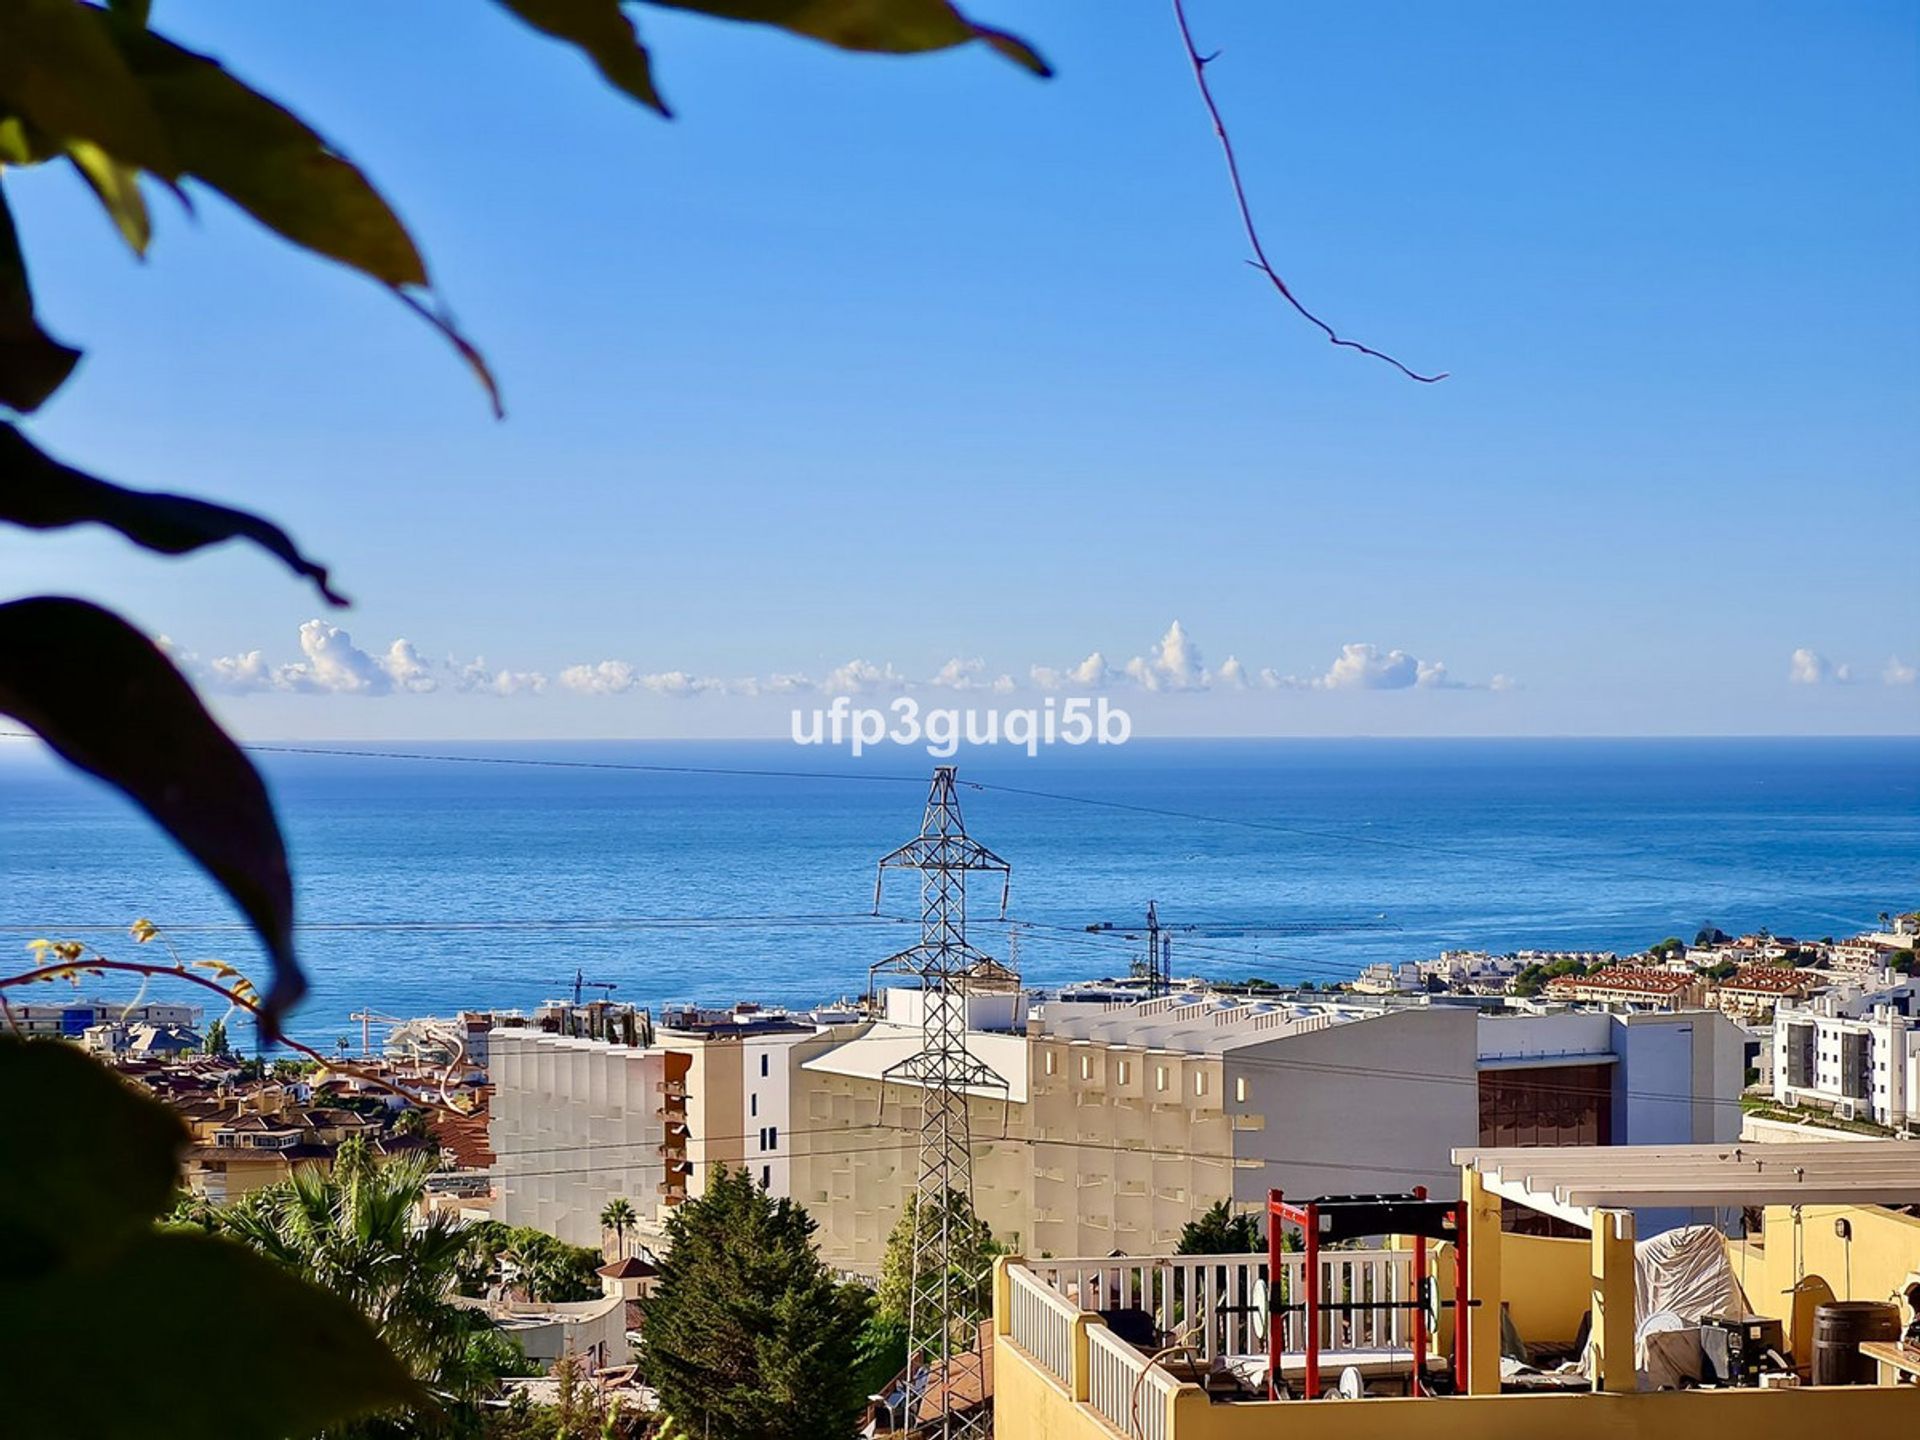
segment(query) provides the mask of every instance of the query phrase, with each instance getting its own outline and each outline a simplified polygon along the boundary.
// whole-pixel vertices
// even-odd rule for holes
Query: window
[[[778,1150],[778,1125],[769,1128],[769,1135],[770,1143],[768,1149]]]
[[[1080,1058],[1080,1078],[1084,1080],[1091,1080],[1092,1072],[1091,1056],[1083,1054]]]
[[[1167,1089],[1168,1081],[1167,1067],[1163,1065],[1156,1065],[1155,1070],[1155,1091],[1163,1092]]]
[[[750,1116],[757,1116],[757,1094],[750,1094]]]
[[[1234,1094],[1236,1102],[1243,1103],[1247,1100],[1247,1085],[1245,1076],[1236,1077],[1234,1084]]]
[[[1130,1062],[1123,1060],[1117,1062],[1117,1083],[1124,1086],[1130,1083]]]
[[[1207,1092],[1207,1077],[1204,1071],[1196,1071],[1194,1077],[1194,1095],[1203,1097]]]
[[[768,1132],[767,1127],[760,1127],[759,1134],[759,1149],[764,1152],[769,1148],[768,1141]]]
[[[761,1185],[763,1189],[770,1187],[770,1166],[764,1165],[761,1168]]]
[[[763,1078],[769,1076],[770,1072],[770,1057],[767,1053],[763,1053],[760,1057],[760,1074]]]
[[[1057,1071],[1057,1055],[1050,1050],[1043,1055],[1043,1073],[1049,1076],[1055,1075]]]

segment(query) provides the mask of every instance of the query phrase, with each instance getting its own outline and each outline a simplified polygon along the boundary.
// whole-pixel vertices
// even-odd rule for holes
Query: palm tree
[[[364,1313],[395,1356],[429,1389],[458,1398],[471,1398],[490,1378],[476,1373],[469,1359],[469,1341],[486,1324],[473,1312],[452,1304],[458,1265],[471,1243],[457,1218],[441,1211],[416,1224],[430,1166],[422,1155],[377,1164],[361,1139],[343,1142],[331,1173],[303,1166],[288,1180],[266,1188],[217,1213],[220,1230],[344,1299]]]
[[[603,1229],[614,1231],[618,1259],[626,1258],[625,1236],[637,1226],[637,1217],[629,1201],[623,1197],[616,1197],[603,1208],[599,1218]]]

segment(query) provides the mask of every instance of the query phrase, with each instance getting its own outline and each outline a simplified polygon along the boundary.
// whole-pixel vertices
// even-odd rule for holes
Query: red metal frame
[[[1267,1202],[1268,1309],[1267,1323],[1268,1398],[1279,1399],[1284,1311],[1279,1309],[1283,1225],[1292,1224],[1301,1227],[1305,1239],[1302,1311],[1304,1317],[1305,1391],[1308,1399],[1320,1398],[1320,1327],[1322,1300],[1319,1275],[1321,1212],[1319,1203],[1311,1200],[1303,1206],[1286,1203],[1280,1190],[1270,1189]],[[1451,1205],[1456,1266],[1454,1348],[1456,1392],[1468,1393],[1470,1339],[1467,1313],[1472,1304],[1468,1289],[1468,1211],[1464,1201]],[[1411,1395],[1430,1393],[1424,1370],[1428,1341],[1428,1301],[1432,1283],[1427,1274],[1428,1236],[1417,1232],[1413,1235],[1414,1314]],[[1423,1185],[1410,1192],[1415,1200],[1426,1200],[1427,1192]]]

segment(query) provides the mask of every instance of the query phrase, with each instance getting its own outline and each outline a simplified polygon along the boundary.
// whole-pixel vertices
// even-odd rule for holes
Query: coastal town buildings
[[[1705,985],[1691,972],[1635,966],[1611,966],[1593,972],[1558,976],[1547,983],[1544,992],[1549,999],[1606,1003],[1624,1003],[1673,1011],[1702,1005],[1705,997]]]
[[[13,1002],[10,1007],[10,1023],[13,1032],[30,1038],[57,1037],[80,1041],[94,1026],[151,1026],[183,1031],[197,1031],[205,1008],[200,1005],[165,1001],[141,1000],[135,1003],[94,998],[90,1000]]]
[[[1707,1003],[1742,1024],[1753,1025],[1765,1022],[1780,1004],[1800,1002],[1824,987],[1825,979],[1812,972],[1776,965],[1747,965],[1730,977],[1714,982],[1707,990]]]
[[[1836,988],[1801,1005],[1781,1005],[1774,1011],[1773,1095],[1783,1106],[1819,1106],[1843,1117],[1891,1127],[1908,1126],[1920,1109],[1920,983],[1909,979],[1896,982],[1884,974],[1879,984]]]

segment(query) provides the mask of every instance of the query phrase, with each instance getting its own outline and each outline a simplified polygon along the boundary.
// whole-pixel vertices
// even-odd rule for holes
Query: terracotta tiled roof
[[[1807,987],[1806,978],[1795,970],[1763,966],[1759,967],[1744,967],[1735,975],[1720,983],[1721,990],[1743,991],[1771,995],[1798,994]]]
[[[1586,975],[1557,977],[1548,984],[1548,990],[1583,988],[1668,994],[1675,994],[1697,983],[1697,978],[1692,974],[1659,969],[1614,967]]]

